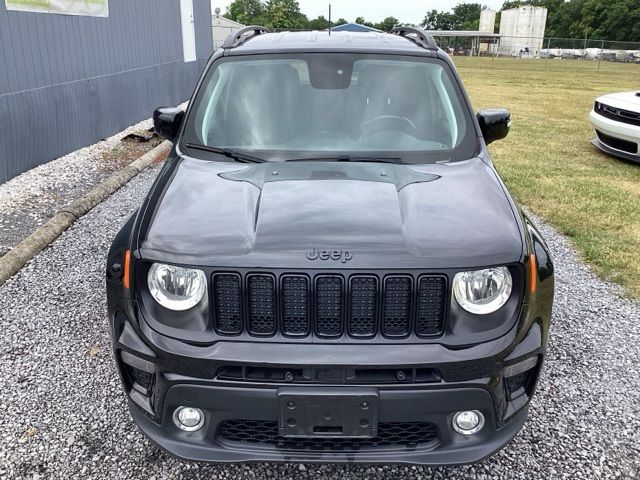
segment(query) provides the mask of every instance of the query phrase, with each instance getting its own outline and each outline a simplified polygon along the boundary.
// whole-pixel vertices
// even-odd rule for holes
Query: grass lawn
[[[596,97],[605,93],[628,90],[640,90],[640,65],[603,62],[598,73],[596,62],[563,60],[533,60],[454,57],[455,61],[476,110],[489,107],[506,107],[512,112],[512,128],[509,137],[490,146],[491,153],[497,167],[511,192],[519,201],[568,236],[586,261],[602,276],[623,285],[631,295],[640,299],[640,165],[612,158],[597,151],[590,142],[595,135],[589,124],[588,114]]]

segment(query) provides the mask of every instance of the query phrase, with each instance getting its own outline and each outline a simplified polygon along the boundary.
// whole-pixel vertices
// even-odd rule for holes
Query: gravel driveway
[[[40,254],[0,290],[0,478],[208,478],[310,478],[314,479],[345,478],[522,478],[533,479],[582,478],[632,478],[640,476],[640,304],[623,298],[618,288],[595,278],[570,249],[566,240],[545,225],[540,225],[555,255],[557,270],[556,306],[547,361],[527,426],[512,444],[496,456],[480,465],[452,468],[280,465],[226,466],[182,463],[157,450],[140,434],[130,420],[111,357],[103,278],[104,257],[113,236],[142,198],[158,171],[146,171],[79,221],[56,242]]]
[[[117,170],[122,168],[157,144],[156,140],[148,143],[122,142],[125,136],[135,133],[144,133],[152,124],[151,120],[145,120],[101,141],[34,168],[0,185],[0,257],[7,252],[57,213],[61,208],[82,195]]]

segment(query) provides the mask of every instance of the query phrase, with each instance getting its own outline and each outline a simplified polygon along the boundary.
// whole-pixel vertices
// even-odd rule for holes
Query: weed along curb
[[[105,180],[81,197],[62,209],[45,224],[36,230],[8,253],[0,259],[0,287],[39,252],[56,239],[79,218],[125,184],[132,178],[153,163],[161,159],[168,154],[173,143],[165,141],[127,166],[118,171]]]

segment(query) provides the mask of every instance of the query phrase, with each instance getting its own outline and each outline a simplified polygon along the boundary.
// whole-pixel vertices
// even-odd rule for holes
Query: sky
[[[428,11],[435,9],[439,11],[449,10],[459,3],[464,3],[465,0],[433,0],[425,1],[403,0],[298,0],[301,8],[302,13],[306,14],[309,18],[315,18],[321,15],[328,16],[328,4],[332,4],[332,19],[336,20],[341,17],[353,22],[357,16],[362,16],[368,21],[377,22],[392,15],[402,22],[418,24],[422,21]],[[504,0],[484,0],[479,2],[497,11],[502,5]],[[227,6],[232,1],[228,0],[212,0],[212,7],[220,7],[223,15]]]

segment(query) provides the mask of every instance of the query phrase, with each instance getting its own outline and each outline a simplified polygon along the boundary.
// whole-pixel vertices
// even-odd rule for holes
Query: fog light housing
[[[182,430],[190,432],[196,431],[202,427],[204,423],[204,413],[200,409],[192,407],[180,406],[174,411],[173,420],[176,426]]]
[[[462,411],[455,414],[453,418],[453,427],[456,432],[463,435],[471,435],[480,431],[484,425],[485,420],[483,414],[477,410],[472,410],[470,411]]]

